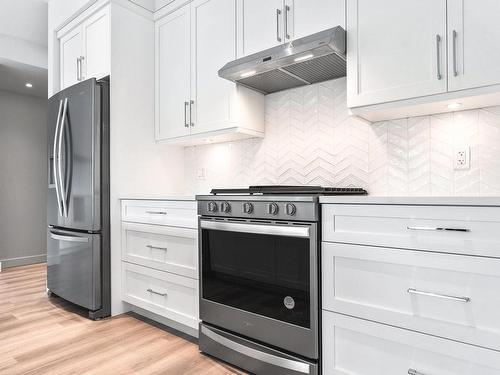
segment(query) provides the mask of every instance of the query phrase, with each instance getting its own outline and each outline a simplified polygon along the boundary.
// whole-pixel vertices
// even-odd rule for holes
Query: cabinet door
[[[191,134],[201,133],[226,128],[230,120],[231,97],[235,90],[235,84],[219,77],[218,70],[226,63],[236,58],[236,0],[196,0],[191,3],[191,19],[192,35],[191,43],[193,60],[191,77],[192,83],[192,97],[193,101]],[[221,22],[214,22],[214,20],[221,20]]]
[[[383,0],[379,1],[367,0],[350,0],[347,4],[347,46],[348,107],[354,107],[417,97],[446,92],[447,88],[446,55],[446,0]]]
[[[284,9],[285,38],[287,35],[292,39],[297,39],[306,36],[337,26],[341,26],[345,29],[345,0],[285,0],[285,5],[289,7]]]
[[[500,39],[500,23],[498,19],[500,12],[500,2],[496,0],[449,0],[448,4],[449,72],[449,90],[452,91],[496,84],[500,84],[500,49],[497,44]]]
[[[190,67],[190,4],[168,15],[157,22],[155,27],[156,79],[155,111],[156,123],[155,135],[157,140],[172,138],[189,135]]]
[[[239,53],[240,57],[261,51],[275,46],[285,42],[283,33],[284,25],[283,0],[240,0],[239,4],[241,4],[242,20],[239,30],[239,42],[240,46]]]
[[[94,77],[97,78],[101,78],[108,75],[110,70],[110,35],[109,12],[108,8],[106,8],[89,18],[83,25],[83,33],[85,40],[85,51],[83,63],[83,78],[85,79]]]
[[[81,27],[79,27],[60,38],[60,88],[61,90],[70,86],[78,82],[79,80],[79,65],[78,59],[82,56],[83,50],[83,38],[81,30]]]

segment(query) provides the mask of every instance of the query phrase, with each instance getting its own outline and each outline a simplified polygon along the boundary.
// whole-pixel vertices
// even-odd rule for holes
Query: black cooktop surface
[[[297,186],[275,185],[261,185],[259,186],[251,186],[247,188],[225,189],[212,189],[211,194],[217,195],[234,194],[246,195],[247,194],[289,194],[307,194],[330,195],[366,195],[368,194],[366,190],[362,188],[340,188],[316,186]]]

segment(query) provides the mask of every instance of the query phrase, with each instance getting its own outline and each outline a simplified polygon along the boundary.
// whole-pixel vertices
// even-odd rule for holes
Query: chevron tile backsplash
[[[380,122],[371,124],[349,115],[346,105],[346,83],[345,78],[268,95],[266,99],[266,135],[264,139],[253,139],[234,142],[189,147],[185,149],[185,183],[188,193],[205,193],[215,187],[243,187],[256,184],[309,184],[331,186],[360,186],[366,188],[371,195],[451,196],[500,195],[500,107]],[[455,171],[453,167],[453,156],[454,148],[461,145],[471,145],[471,170]],[[206,176],[202,179],[198,178],[198,170],[205,168]]]

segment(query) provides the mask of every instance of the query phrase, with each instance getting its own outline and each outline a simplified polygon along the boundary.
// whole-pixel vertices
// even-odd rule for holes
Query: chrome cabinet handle
[[[50,237],[53,239],[67,242],[71,242],[88,243],[89,241],[90,240],[86,237],[71,236],[63,235],[52,232],[50,232]]]
[[[437,66],[437,79],[440,80],[442,79],[441,69],[441,65],[440,50],[441,37],[438,33],[436,36],[436,40]]]
[[[413,288],[409,288],[407,291],[408,294],[421,295],[438,298],[445,299],[462,302],[467,303],[471,301],[470,297],[461,297],[443,294],[425,291],[421,291]]]
[[[190,125],[192,128],[195,124],[193,120],[192,111],[193,111],[193,107],[195,103],[194,100],[190,100],[189,113],[189,117]]]
[[[165,211],[146,211],[147,214],[158,215],[167,215],[167,212]]]
[[[147,245],[146,247],[150,249],[155,249],[167,251],[168,249],[164,247],[159,247],[151,245]]]
[[[408,371],[408,375],[425,375],[425,374],[418,371],[414,369],[411,369],[411,367]]]
[[[282,42],[282,38],[280,36],[280,19],[281,13],[282,13],[280,9],[276,9],[276,38],[278,42]]]
[[[168,296],[167,295],[167,293],[163,293],[157,292],[153,290],[150,288],[149,288],[146,290],[150,293],[154,294],[164,297]]]
[[[457,61],[457,40],[458,34],[456,30],[453,30],[452,34],[453,38],[453,72],[454,76],[458,76]]]
[[[61,98],[56,122],[56,127],[54,136],[53,149],[53,161],[52,159],[53,166],[54,182],[56,190],[56,194],[58,207],[59,216],[63,216],[63,213],[61,205],[61,196],[59,191],[58,168],[58,159],[59,157],[57,151],[59,127],[60,124],[61,114],[63,107],[63,101]]]
[[[80,78],[80,57],[78,57],[77,60],[77,81],[78,81],[82,80]]]
[[[437,227],[427,227],[411,226],[407,226],[407,230],[420,231],[442,231],[461,232],[470,232],[470,229],[466,228],[457,228]]]
[[[184,103],[184,125],[185,127],[189,127],[189,124],[187,120],[187,114],[189,103],[190,102],[186,101]]]
[[[58,163],[59,185],[62,204],[62,211],[64,217],[68,217],[66,197],[65,190],[63,182],[62,173],[62,142],[66,121],[65,122],[67,111],[68,98],[65,98],[64,103],[60,127],[59,131],[58,148]]]
[[[290,10],[290,6],[286,5],[285,8],[284,24],[285,34],[285,38],[289,40],[291,39],[290,35],[288,31],[288,19]]]
[[[84,80],[85,78],[83,74],[83,62],[85,59],[85,57],[84,56],[80,56],[80,80]]]
[[[281,226],[257,224],[249,224],[238,222],[218,222],[207,220],[200,220],[200,227],[203,229],[212,230],[227,231],[241,233],[260,234],[306,238],[310,238],[310,227],[306,225],[302,226]]]

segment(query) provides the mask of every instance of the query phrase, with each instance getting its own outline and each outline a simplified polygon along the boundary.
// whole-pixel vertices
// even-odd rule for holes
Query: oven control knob
[[[208,203],[207,207],[208,211],[213,213],[217,211],[217,206],[216,202],[212,201]]]
[[[227,202],[223,202],[221,205],[221,211],[224,213],[230,213],[231,211],[231,207],[229,203]]]
[[[286,205],[286,214],[290,216],[294,216],[295,215],[297,210],[295,204],[289,203],[287,204]]]
[[[279,211],[279,207],[278,204],[273,202],[269,204],[268,209],[269,214],[273,215],[277,215]]]
[[[247,214],[251,214],[253,212],[254,208],[252,203],[248,202],[247,202],[243,204],[243,212]]]

